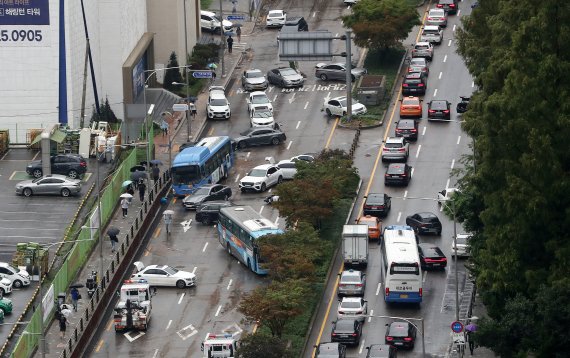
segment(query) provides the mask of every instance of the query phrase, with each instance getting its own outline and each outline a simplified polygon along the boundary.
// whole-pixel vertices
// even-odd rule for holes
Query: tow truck
[[[139,330],[146,331],[151,317],[152,306],[151,299],[152,296],[150,286],[147,281],[143,279],[137,280],[125,280],[120,289],[120,300],[114,309],[114,326],[116,332],[127,330]]]
[[[239,337],[234,334],[224,333],[226,334],[209,334],[202,344],[201,349],[203,353],[202,358],[232,358],[236,357],[236,352],[238,348],[239,344]]]

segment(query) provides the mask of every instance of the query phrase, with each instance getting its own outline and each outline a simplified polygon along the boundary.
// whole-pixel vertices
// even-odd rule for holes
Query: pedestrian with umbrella
[[[233,43],[234,41],[230,34],[227,40],[228,49],[228,53],[232,53]]]
[[[241,43],[241,27],[237,27],[236,31],[236,35],[237,37],[238,43]]]
[[[143,179],[140,179],[138,183],[139,199],[140,197],[141,202],[145,201],[144,200],[145,193],[146,189],[146,186]]]
[[[122,209],[123,220],[128,214],[128,209],[130,204],[130,200],[132,197],[132,195],[128,193],[125,193],[120,196],[122,200],[121,200],[120,204]]]
[[[471,323],[464,327],[466,328],[465,329],[467,334],[467,338],[469,347],[469,349],[472,356],[475,348],[475,337],[474,339],[475,334],[474,334],[477,330],[477,325],[473,323]]]
[[[62,314],[59,315],[59,326],[61,334],[61,339],[64,339],[65,337],[66,328],[68,323],[66,316],[62,311]]]
[[[107,233],[110,239],[112,247],[112,252],[115,252],[115,247],[119,240],[118,239],[117,235],[118,235],[120,231],[119,229],[115,227],[112,227],[108,229]]]
[[[160,173],[160,168],[159,170],[158,165],[154,165],[152,168],[152,177],[154,182],[156,183],[159,179]]]
[[[77,312],[78,302],[78,301],[81,297],[81,296],[77,288],[78,287],[72,287],[70,291],[71,301],[72,299],[72,305],[75,312]]]

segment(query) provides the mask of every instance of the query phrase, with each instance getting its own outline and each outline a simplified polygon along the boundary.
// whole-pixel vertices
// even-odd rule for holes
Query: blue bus
[[[256,240],[265,235],[272,234],[283,234],[283,230],[279,229],[276,225],[249,206],[233,206],[221,208],[217,227],[219,241],[222,246],[229,254],[234,256],[251,270],[260,275],[267,274],[267,270],[263,268],[263,260],[260,256]]]
[[[206,184],[213,184],[228,176],[228,172],[234,163],[234,154],[230,137],[226,136],[216,136],[203,138],[193,146],[185,148],[174,158],[171,169],[174,193],[178,196],[185,196],[193,193],[202,186]]]

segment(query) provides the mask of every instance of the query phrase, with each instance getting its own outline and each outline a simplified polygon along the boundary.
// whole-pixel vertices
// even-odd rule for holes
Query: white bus
[[[403,226],[394,225],[385,227],[382,245],[382,253],[383,263],[381,266],[383,270],[385,293],[385,302],[421,303],[422,299],[422,274],[417,246],[417,241],[416,236],[413,230],[410,226]]]

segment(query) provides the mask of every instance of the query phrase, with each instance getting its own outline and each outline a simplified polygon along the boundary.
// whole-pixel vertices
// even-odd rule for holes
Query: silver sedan
[[[79,194],[81,191],[81,180],[68,178],[62,175],[56,175],[54,174],[31,180],[27,180],[20,182],[16,185],[16,194],[28,197],[35,195],[59,195],[66,197]]]
[[[346,64],[342,63],[335,63],[331,64],[320,63],[316,65],[315,75],[319,78],[324,81],[333,80],[339,80],[343,81],[346,80]],[[366,74],[367,70],[363,68],[352,67],[351,72],[352,81],[354,81],[358,78]]]

